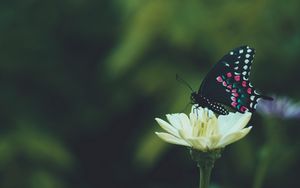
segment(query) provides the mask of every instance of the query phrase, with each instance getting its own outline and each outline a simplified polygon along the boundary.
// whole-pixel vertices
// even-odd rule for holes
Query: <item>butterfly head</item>
[[[205,97],[204,97],[201,95],[195,92],[192,92],[191,95],[191,103],[193,104],[197,104],[199,106],[205,106],[205,101],[206,103]]]
[[[195,104],[196,102],[197,93],[196,92],[192,92],[190,98],[192,104]]]

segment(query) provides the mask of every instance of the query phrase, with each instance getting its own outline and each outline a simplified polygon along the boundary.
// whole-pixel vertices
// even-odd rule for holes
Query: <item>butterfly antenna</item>
[[[272,102],[273,98],[268,96],[262,95],[260,95],[261,98],[267,100],[271,100]]]
[[[177,74],[176,75],[176,79],[179,83],[180,82],[185,85],[193,92],[194,92],[194,91],[190,85],[183,79]]]

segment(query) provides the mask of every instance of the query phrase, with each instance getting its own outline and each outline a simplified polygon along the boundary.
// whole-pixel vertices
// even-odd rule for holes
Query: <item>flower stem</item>
[[[221,149],[214,150],[210,151],[204,152],[197,150],[191,149],[190,152],[192,159],[195,160],[200,171],[200,179],[199,188],[208,188],[210,183],[210,178],[213,167],[216,160],[217,159],[221,157]]]
[[[208,188],[209,186],[211,173],[213,166],[208,164],[206,165],[207,164],[202,165],[198,164],[198,165],[200,172],[200,179],[199,188]]]

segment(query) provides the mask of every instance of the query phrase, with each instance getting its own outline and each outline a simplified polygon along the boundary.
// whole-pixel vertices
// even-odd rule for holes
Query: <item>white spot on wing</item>
[[[233,55],[235,53],[231,52],[230,51],[230,55]]]
[[[250,54],[246,54],[246,58],[249,58],[250,56]]]
[[[247,52],[249,53],[253,50],[250,49],[248,49]]]
[[[243,68],[246,70],[248,67],[246,64]]]
[[[248,73],[245,71],[243,71],[242,74],[245,75]]]
[[[244,61],[246,64],[250,62],[249,61],[248,59],[244,59],[246,60]]]
[[[242,54],[243,52],[242,48],[240,51],[239,49],[239,53]]]
[[[244,80],[248,81],[248,77],[247,79],[244,75],[243,77],[243,81]]]
[[[239,61],[236,61],[235,64],[239,64]]]
[[[254,101],[255,97],[256,96],[252,95],[250,97],[251,101]]]

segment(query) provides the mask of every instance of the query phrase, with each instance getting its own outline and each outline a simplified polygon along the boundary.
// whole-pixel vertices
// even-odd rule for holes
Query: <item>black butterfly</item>
[[[259,99],[273,100],[271,97],[260,95],[254,88],[250,82],[249,79],[250,72],[255,52],[256,51],[248,46],[242,46],[232,50],[227,54],[223,57],[219,61],[209,72],[204,79],[202,83],[198,92],[192,92],[191,97],[192,103],[202,107],[206,107],[219,114],[225,115],[229,113],[227,109],[223,105],[228,106],[242,113],[247,111],[254,112],[256,108],[257,103]]]

